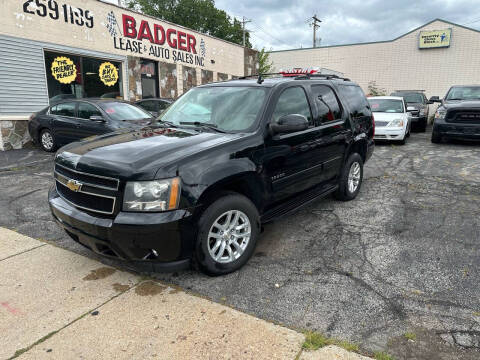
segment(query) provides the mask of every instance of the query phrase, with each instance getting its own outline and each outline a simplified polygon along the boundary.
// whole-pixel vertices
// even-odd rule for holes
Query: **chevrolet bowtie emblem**
[[[67,183],[66,186],[72,191],[76,192],[80,191],[81,187],[82,187],[82,183],[79,182],[75,180],[70,179]]]

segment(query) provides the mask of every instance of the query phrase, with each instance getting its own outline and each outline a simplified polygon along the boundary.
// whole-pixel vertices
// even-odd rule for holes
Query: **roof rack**
[[[257,78],[257,82],[258,84],[262,84],[266,76],[278,75],[282,75],[285,78],[293,78],[293,80],[308,80],[312,78],[324,78],[325,80],[336,79],[342,80],[345,81],[352,81],[348,78],[340,77],[340,76],[333,74],[301,74],[297,76],[284,76],[284,73],[267,73],[263,74],[253,74],[240,77],[238,79],[242,80],[250,78]]]
[[[266,73],[264,74],[255,74],[243,76],[238,78],[238,79],[242,80],[250,78],[257,78],[257,82],[258,84],[262,84],[264,80],[264,77],[268,76],[277,75],[282,75],[282,73]]]
[[[294,80],[302,80],[314,78],[323,78],[327,80],[333,79],[337,79],[345,81],[352,81],[348,78],[340,77],[340,76],[333,74],[303,74],[294,78],[296,79]]]

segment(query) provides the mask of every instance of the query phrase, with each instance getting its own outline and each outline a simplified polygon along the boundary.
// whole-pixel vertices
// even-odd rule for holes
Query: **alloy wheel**
[[[50,150],[53,148],[54,142],[53,138],[50,132],[46,131],[41,135],[41,141],[43,146],[46,150]]]
[[[208,250],[211,257],[218,263],[230,263],[240,258],[247,247],[251,237],[251,226],[250,221],[247,215],[241,211],[237,210],[231,210],[222,214],[215,220],[208,233]]]
[[[348,179],[348,189],[350,193],[354,193],[357,189],[359,185],[361,176],[361,168],[359,163],[354,161],[351,165],[349,172]]]

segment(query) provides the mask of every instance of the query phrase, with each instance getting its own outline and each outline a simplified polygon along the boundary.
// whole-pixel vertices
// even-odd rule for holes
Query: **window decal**
[[[112,86],[116,84],[118,80],[118,71],[114,65],[109,62],[105,62],[100,65],[99,70],[99,76],[101,81],[107,86]]]
[[[76,67],[74,63],[71,59],[66,57],[60,56],[61,57],[56,57],[52,63],[51,68],[51,72],[53,77],[58,81],[63,84],[69,84],[75,80],[77,76],[77,71]]]

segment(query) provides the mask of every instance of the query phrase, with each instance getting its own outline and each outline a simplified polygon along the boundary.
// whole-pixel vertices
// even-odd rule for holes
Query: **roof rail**
[[[323,78],[327,80],[333,79],[337,79],[345,81],[352,81],[348,78],[340,77],[340,76],[333,74],[303,74],[303,75],[295,77],[295,80],[302,80],[314,78]]]
[[[427,90],[396,90],[393,92],[424,92]]]
[[[250,78],[257,78],[257,82],[258,84],[262,84],[264,80],[264,77],[268,76],[277,75],[283,75],[280,73],[267,73],[263,74],[253,74],[240,77],[238,79],[242,80]]]

